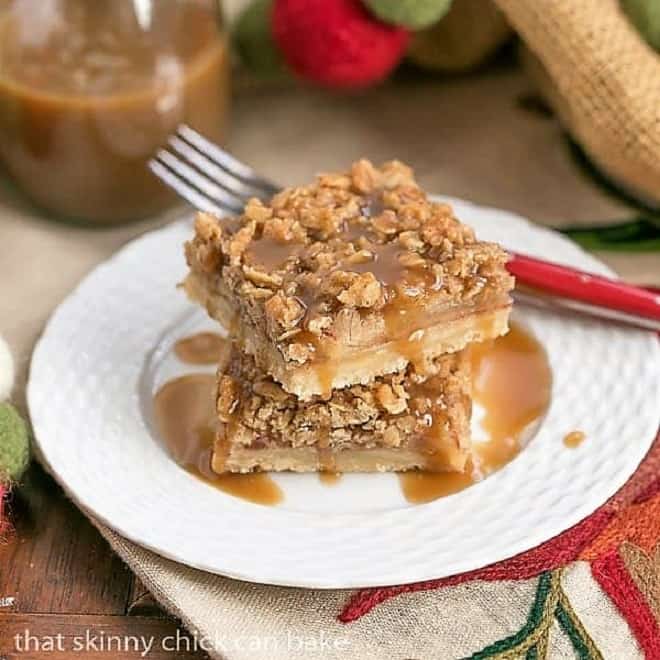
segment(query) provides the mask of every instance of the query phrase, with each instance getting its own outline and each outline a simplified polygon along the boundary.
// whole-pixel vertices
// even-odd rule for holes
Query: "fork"
[[[248,200],[253,196],[267,202],[281,188],[188,126],[182,124],[169,139],[167,147],[159,150],[149,164],[151,171],[179,195],[200,210],[221,216],[225,214],[240,214]],[[514,295],[523,302],[537,306],[567,309],[660,332],[660,296],[655,292],[611,279],[521,254],[511,253],[511,257],[507,265],[508,271],[516,277],[518,285]]]

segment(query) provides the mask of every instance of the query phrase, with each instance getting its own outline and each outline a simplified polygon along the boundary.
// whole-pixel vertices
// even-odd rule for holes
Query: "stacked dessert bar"
[[[210,315],[229,329],[234,343],[230,357],[219,367],[217,397],[219,426],[212,463],[215,472],[282,471],[397,471],[413,469],[463,471],[470,453],[470,361],[466,350],[472,342],[485,341],[507,332],[513,279],[505,270],[506,254],[498,245],[477,241],[473,231],[454,217],[450,206],[430,201],[416,183],[410,168],[396,161],[377,167],[361,159],[348,172],[320,175],[314,184],[283,190],[267,204],[251,199],[239,218],[217,218],[201,212],[196,221],[194,238],[185,247],[190,271],[184,285],[189,296],[206,307]]]

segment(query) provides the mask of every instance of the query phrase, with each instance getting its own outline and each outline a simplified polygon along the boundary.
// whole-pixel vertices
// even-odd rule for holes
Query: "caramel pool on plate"
[[[544,415],[550,402],[552,375],[545,351],[539,342],[519,325],[513,323],[508,334],[491,341],[472,345],[473,399],[486,410],[481,426],[487,435],[487,441],[474,444],[473,460],[464,473],[435,473],[415,472],[403,473],[399,475],[404,495],[408,501],[415,503],[427,502],[462,490],[504,466],[522,451],[521,436],[526,428]]]
[[[585,433],[578,430],[569,432],[563,439],[563,442],[566,447],[571,448],[576,448],[581,445],[586,437]]]
[[[170,454],[177,463],[207,483],[229,494],[257,504],[274,505],[282,500],[283,494],[280,488],[266,473],[218,475],[211,470],[211,457],[215,434],[214,424],[215,414],[213,393],[216,379],[212,374],[198,373],[182,376],[167,382],[159,389],[154,398],[154,415],[157,428]]]
[[[174,351],[177,357],[184,363],[196,365],[210,365],[217,366],[224,352],[228,350],[229,344],[228,339],[214,332],[201,332],[194,335],[182,338],[174,344]]]

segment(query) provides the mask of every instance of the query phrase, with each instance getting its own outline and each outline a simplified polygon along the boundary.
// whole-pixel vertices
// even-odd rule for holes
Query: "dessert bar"
[[[513,279],[505,270],[506,254],[498,245],[477,240],[472,230],[455,218],[449,205],[432,202],[417,185],[409,168],[395,160],[378,168],[361,159],[346,173],[320,175],[314,184],[283,190],[267,204],[251,199],[240,217],[220,219],[203,213],[197,217],[194,239],[185,246],[190,272],[183,285],[190,297],[204,305],[212,316],[231,329],[243,351],[252,356],[258,369],[271,375],[288,392],[304,400],[357,384],[368,385],[381,375],[404,372],[408,364],[418,364],[445,353],[459,351],[472,342],[490,339],[507,332]]]
[[[409,366],[404,371],[378,377],[368,385],[356,385],[333,391],[328,399],[318,396],[302,402],[257,367],[253,358],[234,347],[228,361],[218,372],[217,408],[220,425],[212,461],[213,470],[219,473],[288,470],[302,472],[318,471],[359,472],[397,471],[421,468],[430,471],[463,471],[470,452],[470,366],[466,351],[442,356]]]

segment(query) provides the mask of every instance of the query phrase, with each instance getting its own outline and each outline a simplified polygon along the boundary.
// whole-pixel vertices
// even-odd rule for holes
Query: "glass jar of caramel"
[[[176,200],[147,168],[148,160],[182,122],[189,125],[217,143],[224,138],[229,92],[229,61],[217,0],[0,0],[0,160],[7,173],[35,203],[58,217],[93,224],[123,223],[159,212]]]

